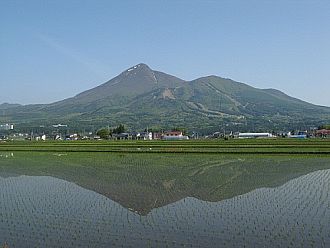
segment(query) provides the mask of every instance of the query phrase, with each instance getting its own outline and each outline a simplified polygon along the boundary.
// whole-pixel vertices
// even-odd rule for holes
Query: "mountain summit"
[[[92,101],[106,98],[112,96],[132,96],[142,94],[159,87],[175,87],[183,83],[184,81],[180,79],[170,75],[150,69],[150,67],[145,64],[141,63],[126,70],[116,77],[101,85],[97,87],[79,94],[74,98],[79,99],[84,99],[87,101]]]
[[[207,76],[191,81],[186,81],[165,73],[153,70],[145,64],[141,63],[127,69],[114,78],[94,88],[81,93],[71,98],[50,104],[20,106],[8,108],[2,111],[0,119],[13,122],[23,126],[44,125],[61,122],[78,129],[93,129],[108,125],[114,126],[123,123],[131,129],[185,127],[191,130],[202,131],[215,131],[220,129],[245,131],[254,130],[285,130],[293,128],[299,128],[304,129],[322,124],[330,119],[330,108],[314,105],[289,96],[282,92],[274,89],[260,89],[241,83],[215,76]]]

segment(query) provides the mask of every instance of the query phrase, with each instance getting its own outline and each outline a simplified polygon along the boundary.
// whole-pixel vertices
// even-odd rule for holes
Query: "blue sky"
[[[153,69],[163,71],[187,80],[212,74],[233,79],[260,88],[275,88],[295,97],[317,104],[330,106],[330,1],[303,1],[277,1],[247,1],[169,0],[123,1],[79,0],[34,1],[0,0],[0,102],[21,103],[47,103],[66,98],[103,83],[135,64],[142,62],[147,64]]]

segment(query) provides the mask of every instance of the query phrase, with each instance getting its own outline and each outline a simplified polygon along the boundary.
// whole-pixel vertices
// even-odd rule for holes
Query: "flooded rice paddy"
[[[330,156],[325,156],[266,156],[182,155],[100,154],[78,153],[70,154],[30,153],[2,153],[0,157],[0,244],[7,243],[9,247],[266,247],[330,247]]]

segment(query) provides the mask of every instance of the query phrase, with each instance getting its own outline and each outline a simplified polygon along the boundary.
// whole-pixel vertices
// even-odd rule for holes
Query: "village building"
[[[142,140],[152,140],[153,139],[153,135],[152,132],[141,132],[140,135],[139,139]]]
[[[152,138],[155,140],[159,140],[162,139],[163,133],[159,132],[153,132],[152,134]]]
[[[317,137],[326,138],[330,138],[330,130],[324,129],[320,129],[322,130],[316,130],[315,135]]]
[[[300,139],[304,139],[307,138],[307,131],[298,131],[292,134],[293,133],[289,132],[288,133],[287,137],[290,138]]]
[[[238,136],[238,138],[270,138],[274,136],[270,133],[239,133]]]
[[[13,130],[14,129],[14,125],[12,124],[7,124],[9,123],[5,124],[0,124],[0,130]]]
[[[162,137],[163,140],[188,140],[189,138],[188,136],[184,136],[182,131],[165,131]]]
[[[113,138],[117,139],[118,140],[127,140],[132,139],[132,135],[129,133],[120,133],[118,134],[113,134]]]

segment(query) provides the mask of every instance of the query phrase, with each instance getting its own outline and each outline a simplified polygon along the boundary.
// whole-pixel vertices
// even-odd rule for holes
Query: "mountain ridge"
[[[28,105],[6,108],[0,118],[10,120],[16,123],[22,122],[26,125],[30,124],[52,122],[56,120],[68,123],[76,128],[87,128],[93,126],[101,127],[106,124],[115,125],[119,123],[124,123],[131,129],[139,129],[147,127],[162,128],[185,127],[196,130],[214,130],[228,126],[234,129],[254,130],[259,129],[282,129],[308,127],[321,124],[325,121],[330,121],[330,108],[312,104],[290,96],[276,89],[259,89],[244,83],[213,75],[202,77],[189,81],[152,69],[143,62],[127,69],[105,83],[66,99],[49,104]]]

